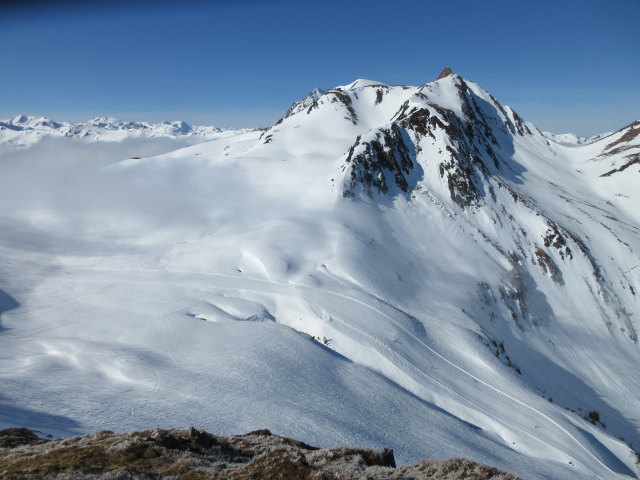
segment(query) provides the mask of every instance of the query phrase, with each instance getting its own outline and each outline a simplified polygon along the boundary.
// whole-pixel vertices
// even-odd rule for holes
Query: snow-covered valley
[[[0,427],[23,426],[62,437],[106,428],[117,431],[154,427],[198,427],[223,435],[263,428],[321,446],[350,445],[393,448],[399,462],[462,456],[532,479],[637,478],[640,443],[639,328],[640,248],[637,182],[640,162],[640,126],[637,122],[611,134],[588,139],[543,133],[474,83],[450,74],[419,87],[393,86],[362,80],[326,91],[316,90],[292,106],[277,124],[265,130],[224,131],[176,125],[139,127],[75,126],[26,117],[0,123],[0,214]]]

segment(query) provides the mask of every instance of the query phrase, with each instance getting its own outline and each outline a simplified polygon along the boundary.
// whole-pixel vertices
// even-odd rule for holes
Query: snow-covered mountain
[[[0,121],[0,143],[5,143],[17,146],[29,146],[45,137],[59,137],[78,138],[90,141],[103,141],[112,142],[130,138],[185,137],[193,137],[203,140],[214,138],[220,135],[224,131],[218,128],[209,126],[191,126],[183,121],[164,122],[155,124],[144,122],[126,122],[110,117],[97,117],[85,122],[74,123],[66,122],[57,122],[45,117],[37,116],[18,115],[11,119]],[[249,131],[245,129],[241,131]]]
[[[155,157],[89,164],[43,150],[17,149],[0,157],[1,287],[0,427],[18,425],[58,434],[193,424],[221,434],[264,428],[320,446],[343,444],[393,448],[400,463],[427,457],[461,456],[508,470],[525,478],[584,479],[637,478],[640,443],[639,323],[640,249],[637,182],[640,153],[639,122],[590,142],[569,142],[544,134],[476,84],[446,70],[438,80],[416,87],[387,85],[365,79],[325,91],[315,90],[292,106],[277,124],[264,131],[237,132]]]
[[[576,135],[571,133],[563,134],[554,134],[546,131],[541,133],[556,143],[568,146],[573,146],[584,145],[592,143],[612,134],[614,132],[609,132],[601,134],[596,135],[591,137],[579,137]]]

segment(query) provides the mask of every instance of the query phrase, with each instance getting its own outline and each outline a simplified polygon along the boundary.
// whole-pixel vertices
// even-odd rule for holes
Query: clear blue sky
[[[640,117],[640,0],[432,1],[338,1],[239,0],[199,2],[16,2],[0,9],[0,119],[20,113],[43,114],[59,120],[77,121],[100,115],[151,121],[183,119],[190,123],[226,126],[266,126],[276,120],[293,101],[306,95],[313,87],[330,88],[362,77],[393,84],[417,85],[433,80],[445,65],[480,85],[542,129],[588,135],[616,129]]]

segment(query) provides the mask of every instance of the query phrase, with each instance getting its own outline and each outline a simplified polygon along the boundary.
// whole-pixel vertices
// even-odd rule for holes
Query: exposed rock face
[[[395,123],[390,128],[377,131],[369,141],[363,141],[359,137],[349,151],[346,161],[347,164],[352,163],[350,178],[343,193],[344,197],[353,197],[358,186],[362,185],[368,195],[372,196],[372,188],[383,194],[389,193],[391,187],[395,185],[402,191],[406,193],[410,188],[406,176],[410,174],[414,166],[409,146],[405,143],[405,136],[401,128]],[[354,154],[357,147],[360,153]]]
[[[462,208],[472,205],[484,194],[483,179],[488,172],[487,162],[500,171],[501,165],[493,150],[498,144],[490,123],[496,124],[497,120],[488,118],[471,93],[463,80],[457,77],[457,93],[462,105],[463,119],[450,109],[429,102],[426,96],[417,96],[417,101],[406,101],[395,114],[389,127],[381,128],[367,134],[365,138],[358,137],[348,152],[344,166],[347,173],[343,195],[347,197],[355,197],[359,190],[371,197],[378,194],[410,193],[422,176],[420,164],[437,162],[439,175],[447,186],[452,200]],[[447,145],[435,154],[423,154],[423,149],[438,139],[446,139]],[[517,128],[510,123],[504,126],[500,125],[506,135],[508,127],[515,132]]]
[[[449,66],[446,66],[441,72],[437,78],[436,80],[438,80],[446,77],[453,74],[453,72]]]
[[[280,124],[283,120],[299,112],[307,109],[316,103],[319,98],[326,93],[325,91],[317,88],[314,88],[305,98],[295,102],[290,107],[282,118],[279,119],[276,125]]]
[[[599,176],[603,177],[609,177],[614,174],[621,172],[635,165],[640,165],[640,153],[638,153],[640,146],[639,137],[640,139],[640,121],[636,121],[616,132],[612,135],[621,134],[617,139],[607,144],[598,158],[606,158],[618,156],[618,160],[614,163],[615,167]]]
[[[94,479],[99,478],[122,479],[283,479],[389,479],[393,478],[430,479],[469,479],[518,480],[513,475],[463,459],[452,459],[444,461],[428,460],[413,465],[396,468],[393,451],[389,449],[377,450],[342,447],[319,449],[295,440],[274,435],[267,430],[259,430],[243,435],[220,437],[193,428],[186,431],[174,430],[150,430],[120,434],[104,431],[76,438],[52,441],[41,440],[27,429],[12,429],[0,431],[0,479]]]
[[[621,137],[607,145],[604,150],[603,156],[608,156],[633,148],[637,148],[637,143],[633,142],[640,136],[640,121],[636,121],[618,131],[624,133]]]

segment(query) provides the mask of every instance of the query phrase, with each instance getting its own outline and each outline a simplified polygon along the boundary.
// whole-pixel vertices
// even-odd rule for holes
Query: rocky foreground
[[[517,480],[516,476],[465,459],[427,460],[408,466],[396,467],[393,451],[340,447],[320,449],[289,438],[277,436],[264,429],[237,436],[217,436],[192,428],[186,431],[176,430],[150,430],[128,433],[99,432],[79,437],[57,440],[44,440],[28,429],[13,428],[0,431],[0,479],[92,479],[96,478],[119,479],[279,479],[331,479],[340,480],[363,479],[432,479]]]

